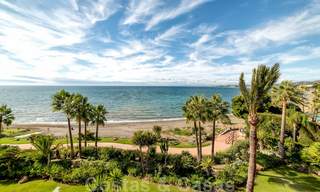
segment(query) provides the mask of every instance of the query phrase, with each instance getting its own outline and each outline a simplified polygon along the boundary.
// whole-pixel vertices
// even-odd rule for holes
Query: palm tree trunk
[[[202,132],[201,127],[201,123],[199,120],[199,145],[200,157],[200,161],[202,161]]]
[[[256,170],[256,157],[257,139],[257,126],[258,120],[255,114],[254,116],[249,119],[250,125],[250,131],[249,140],[250,144],[249,151],[249,156],[248,175],[246,189],[247,192],[253,192],[254,190],[254,185]]]
[[[287,106],[286,102],[283,102],[282,105],[282,114],[281,127],[280,136],[279,149],[279,153],[281,160],[284,160],[285,155],[284,148],[284,141],[285,133],[286,117],[286,106]]]
[[[0,136],[2,133],[2,115],[0,118]]]
[[[142,170],[142,174],[143,176],[145,171],[144,170],[143,155],[142,148],[143,147],[139,146],[140,154],[140,161]]]
[[[98,145],[97,146],[98,139],[98,133],[99,125],[100,124],[96,123],[96,129],[95,142],[95,147],[97,151]]]
[[[85,144],[85,149],[87,146],[87,123],[85,120],[84,124],[85,134],[84,140]]]
[[[81,159],[81,153],[82,149],[81,142],[82,138],[81,140],[81,120],[79,117],[78,122],[78,134],[79,148],[79,156]]]
[[[51,161],[51,154],[49,152],[47,159],[47,165],[49,168]]]
[[[68,124],[69,137],[71,150],[71,160],[74,156],[74,151],[73,140],[71,127],[70,118],[67,118]]]
[[[215,140],[215,132],[216,124],[216,120],[214,117],[213,121],[212,134],[212,142],[211,157],[212,161],[214,161],[214,154]]]
[[[297,140],[297,126],[295,123],[293,126],[293,137],[292,135],[293,139],[293,146],[295,147]]]
[[[194,127],[196,136],[196,140],[197,152],[197,161],[200,162],[200,155],[199,144],[199,140],[198,133],[197,124],[195,120],[194,123]]]

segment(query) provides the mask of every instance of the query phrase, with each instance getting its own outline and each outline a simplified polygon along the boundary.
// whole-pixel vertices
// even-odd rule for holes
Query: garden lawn
[[[255,191],[258,192],[272,191],[281,192],[320,192],[320,177],[309,175],[311,174],[304,174],[293,170],[293,169],[286,167],[281,167],[279,168],[272,169],[265,171],[259,173],[256,179]]]
[[[58,187],[60,188],[60,192],[75,192],[73,191],[82,192],[87,192],[89,191],[87,187],[82,185],[72,185],[62,184],[52,181],[39,180],[35,180],[23,184],[9,183],[4,182],[0,180],[0,192],[35,192],[33,191],[41,192],[51,192]],[[190,192],[193,190],[186,189],[182,189],[172,186],[160,185],[146,181],[131,177],[124,177],[124,183],[123,187],[122,192],[159,192],[163,191],[178,192],[182,191],[183,192]]]

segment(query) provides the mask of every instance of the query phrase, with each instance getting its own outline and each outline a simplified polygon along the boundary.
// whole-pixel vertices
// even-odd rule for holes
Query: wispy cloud
[[[150,30],[151,28],[164,21],[172,19],[177,17],[188,12],[201,5],[209,1],[210,0],[196,0],[198,1],[192,0],[181,0],[180,4],[176,7],[167,9],[165,9],[162,11],[158,12],[152,16],[152,18],[147,22],[146,26],[146,30]]]
[[[162,33],[158,35],[155,39],[155,43],[159,44],[163,44],[170,43],[171,41],[179,38],[178,36],[182,37],[183,36],[182,34],[184,31],[185,33],[187,29],[184,28],[184,25],[177,25],[169,28],[169,29]]]
[[[263,63],[268,65],[279,61],[282,65],[283,77],[295,80],[302,80],[309,77],[302,75],[296,78],[289,74],[294,71],[315,76],[315,71],[299,64],[320,59],[319,37],[320,31],[320,1],[316,0],[294,12],[263,23],[257,23],[245,28],[232,28],[228,29],[221,23],[208,23],[208,21],[199,21],[194,18],[173,20],[185,14],[195,11],[208,1],[204,0],[195,1],[191,0],[169,1],[152,0],[140,1],[131,1],[127,4],[121,1],[111,0],[82,1],[74,0],[66,1],[62,0],[49,2],[37,1],[30,4],[18,0],[14,2],[10,1],[0,1],[0,69],[0,83],[6,83],[55,84],[59,83],[96,84],[111,82],[175,84],[195,84],[199,85],[230,84],[236,84],[240,72],[250,73],[253,67]]]
[[[145,22],[146,18],[151,15],[156,13],[157,8],[164,4],[160,1],[158,0],[147,0],[141,1],[135,0],[131,0],[126,10],[126,17],[123,19],[122,24],[126,25],[130,25],[138,23],[142,23]]]
[[[145,30],[149,30],[160,23],[164,21],[173,19],[179,16],[187,13],[210,0],[181,0],[176,6],[170,7],[166,6],[165,1],[155,0],[149,0],[141,1],[131,0],[126,10],[126,16],[121,23],[124,25],[130,25],[139,23],[143,23],[146,25]]]
[[[65,6],[43,9],[38,8],[45,5],[39,4],[26,5],[24,1],[14,4],[9,1],[0,1],[0,23],[1,27],[0,32],[0,52],[5,54],[0,54],[0,65],[7,70],[0,71],[0,74],[5,73],[10,76],[27,74],[31,72],[33,76],[43,77],[45,73],[46,78],[54,78],[58,76],[65,76],[60,72],[67,68],[72,68],[78,65],[76,61],[77,55],[66,51],[61,51],[55,48],[74,45],[86,41],[87,32],[97,21],[106,20],[117,11],[118,6],[116,2],[108,0],[104,1],[100,0],[99,1],[79,2],[74,1],[66,2]]]

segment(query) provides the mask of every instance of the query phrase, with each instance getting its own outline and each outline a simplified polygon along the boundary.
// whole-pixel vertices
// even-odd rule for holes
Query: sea
[[[200,95],[208,97],[216,93],[220,94],[225,100],[230,102],[233,97],[239,94],[239,89],[234,87],[170,87],[160,86],[162,87],[148,86],[0,86],[0,105],[6,104],[13,109],[15,117],[15,123],[65,123],[65,116],[59,112],[52,112],[51,104],[53,95],[60,89],[64,89],[70,92],[79,93],[87,97],[92,104],[104,104],[109,112],[107,118],[109,122],[135,122],[167,120],[177,120],[183,118],[182,106],[190,96],[196,95]]]

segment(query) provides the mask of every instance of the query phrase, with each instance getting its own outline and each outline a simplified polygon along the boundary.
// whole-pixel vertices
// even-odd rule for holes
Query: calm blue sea
[[[152,87],[98,86],[0,86],[0,104],[8,104],[14,111],[16,118],[16,122],[20,123],[65,122],[65,117],[59,113],[53,113],[51,110],[51,98],[54,93],[60,89],[64,89],[71,92],[78,92],[89,98],[89,101],[95,104],[104,104],[107,108],[109,112],[108,116],[108,120],[112,122],[141,121],[161,120],[168,119],[182,118],[182,106],[188,98],[193,95],[202,95],[208,97],[215,93],[221,94],[226,101],[231,101],[232,97],[239,94],[238,88],[212,87]]]

